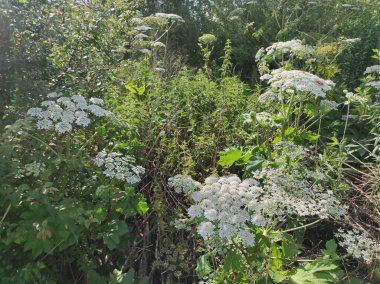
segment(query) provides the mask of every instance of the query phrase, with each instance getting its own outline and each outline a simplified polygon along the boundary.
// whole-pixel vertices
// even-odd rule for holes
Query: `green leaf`
[[[248,161],[244,169],[244,177],[250,177],[251,173],[256,170],[261,169],[264,161],[262,160],[255,160],[251,161]]]
[[[201,278],[209,274],[213,271],[209,263],[207,254],[202,256],[197,259],[197,265],[195,270],[198,277]]]
[[[294,133],[295,129],[294,127],[290,127],[286,129],[284,135],[287,136],[288,136]]]
[[[282,267],[282,259],[281,261],[282,255],[281,251],[275,242],[271,243],[271,253],[273,258],[270,262],[271,270],[276,271],[281,269]]]
[[[148,284],[149,282],[149,278],[146,276],[144,277],[138,281],[138,284]]]
[[[339,258],[339,257],[336,253],[337,245],[335,241],[333,240],[328,240],[326,244],[326,249],[322,249],[323,254],[326,256],[330,257],[334,259]]]
[[[230,166],[235,162],[242,158],[243,156],[243,152],[240,150],[236,149],[232,149],[224,153],[220,158],[218,162],[218,164],[224,167],[226,166]]]
[[[112,250],[113,249],[117,248],[120,243],[120,238],[130,232],[129,228],[125,222],[120,220],[113,220],[108,226],[107,230],[106,231],[103,235],[103,239],[108,248]]]
[[[243,260],[241,255],[233,251],[229,251],[224,259],[224,263],[223,268],[226,272],[239,271],[243,269],[244,269],[244,267]]]
[[[284,280],[289,277],[290,271],[288,270],[284,270],[286,271],[274,271],[272,277],[271,275],[272,280],[276,283],[283,283]]]
[[[146,213],[149,209],[148,205],[146,201],[142,195],[140,196],[139,197],[137,208],[139,214],[143,216],[143,215],[147,214]]]
[[[363,281],[361,279],[354,277],[352,278],[351,278],[345,281],[344,284],[363,284]]]
[[[343,274],[341,270],[337,265],[330,261],[316,260],[316,261],[303,265],[299,267],[295,270],[293,275],[289,278],[289,283],[294,284],[327,284],[340,283],[340,279]]]
[[[272,142],[272,144],[276,144],[282,141],[282,137],[280,136],[276,136]]]
[[[125,284],[134,284],[135,281],[134,276],[135,272],[133,268],[130,268],[128,272],[125,275],[120,283]]]
[[[126,89],[133,93],[141,96],[142,95],[145,93],[146,87],[145,83],[143,83],[141,87],[138,87],[130,83],[131,84],[125,85],[125,87]]]
[[[335,137],[333,137],[331,138],[332,142],[328,143],[328,146],[332,147],[336,146],[340,144],[339,140]]]
[[[90,270],[87,275],[88,281],[88,283],[95,284],[106,284],[106,282],[104,278],[98,274],[93,270]]]
[[[298,255],[299,250],[301,247],[301,245],[295,242],[295,241],[290,235],[286,234],[284,234],[282,242],[282,248],[283,256],[287,258],[294,257]]]
[[[305,140],[306,139],[310,142],[312,142],[317,140],[321,137],[320,136],[319,134],[314,134],[311,132],[307,132],[305,136]]]

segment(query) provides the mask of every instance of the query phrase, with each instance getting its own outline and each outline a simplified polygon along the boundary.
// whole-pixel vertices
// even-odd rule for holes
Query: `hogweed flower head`
[[[168,179],[168,183],[169,187],[173,188],[177,193],[182,193],[189,194],[195,191],[200,185],[200,183],[193,180],[190,176],[186,175],[176,175]]]
[[[368,99],[364,97],[363,97],[358,94],[351,92],[346,91],[348,90],[344,90],[345,95],[347,99],[347,101],[345,103],[346,105],[350,103],[358,103],[364,105],[368,102]]]
[[[266,55],[268,55],[272,56],[276,54],[285,54],[287,53],[301,57],[304,56],[309,55],[313,53],[313,48],[310,46],[306,45],[301,42],[301,40],[295,39],[296,40],[292,40],[284,42],[278,42],[274,43],[270,46],[265,49],[266,53]]]
[[[266,48],[261,48],[256,54],[255,58],[258,63],[258,68],[261,75],[270,71],[268,63],[273,60],[278,59],[284,60],[284,56],[287,56],[291,58],[295,58],[296,57],[302,59],[309,58],[314,52],[313,47],[303,44],[300,40],[294,39],[296,40],[292,40],[284,42],[277,42]],[[285,60],[285,62],[281,62],[282,67],[289,60]]]
[[[237,176],[219,177],[211,176],[205,180],[205,185],[200,187],[200,190],[193,193],[192,198],[197,203],[188,209],[188,214],[190,218],[202,216],[207,220],[198,225],[198,233],[205,239],[215,236],[226,241],[236,237],[242,240],[247,246],[253,246],[255,236],[246,229],[246,222],[250,221],[250,216],[248,212],[244,207],[247,204],[244,202],[245,198],[249,197],[250,191],[249,189],[250,181],[242,181]]]
[[[337,110],[339,106],[339,103],[338,103],[334,101],[329,100],[325,99],[327,100],[322,100],[320,104],[320,106],[322,110],[322,111],[327,112],[334,110]]]
[[[194,204],[188,208],[187,214],[192,219],[199,219],[203,221],[202,225],[198,227],[199,234],[206,240],[218,240],[223,243],[237,238],[246,245],[251,247],[254,243],[255,234],[249,230],[249,226],[264,227],[268,225],[274,227],[280,220],[286,220],[289,216],[329,218],[339,219],[346,214],[346,209],[332,192],[324,187],[326,179],[322,173],[317,171],[310,171],[304,168],[300,168],[298,163],[289,163],[289,161],[298,161],[308,155],[305,149],[290,142],[282,142],[275,145],[275,151],[279,151],[281,158],[276,160],[278,167],[274,168],[267,167],[252,173],[253,178],[244,180],[234,175],[222,177],[211,176],[206,179],[203,185],[191,194]]]
[[[313,93],[316,97],[325,97],[327,91],[330,91],[335,84],[330,80],[325,80],[315,75],[305,71],[297,70],[291,70],[277,69],[272,71],[270,75],[266,75],[262,76],[262,80],[268,80],[268,82],[274,91],[290,92],[288,90],[294,90],[304,92],[308,92]]]
[[[143,167],[134,165],[136,161],[133,157],[116,152],[107,153],[104,149],[98,153],[95,159],[95,163],[98,167],[102,167],[104,175],[110,178],[113,178],[117,180],[126,182],[130,184],[135,184],[141,181],[141,175],[145,174],[145,170]]]
[[[339,229],[335,235],[339,240],[339,244],[347,250],[348,254],[352,255],[355,258],[364,260],[368,264],[373,262],[375,259],[380,260],[380,245],[377,241],[370,237],[368,233],[364,232],[360,233],[357,229],[345,231],[343,229]]]
[[[374,81],[366,83],[366,86],[372,87],[376,89],[380,89],[380,81]]]
[[[363,74],[365,75],[367,74],[380,73],[380,65],[372,65],[374,66],[367,67]]]
[[[54,92],[47,95],[49,99],[41,103],[41,107],[35,108],[30,108],[27,113],[29,116],[38,118],[35,128],[45,130],[54,128],[57,133],[62,134],[72,131],[74,125],[82,127],[88,126],[91,122],[90,116],[104,117],[110,113],[101,107],[104,103],[103,99],[95,98],[90,98],[88,102],[82,95],[76,95],[69,97],[63,96],[60,94]]]

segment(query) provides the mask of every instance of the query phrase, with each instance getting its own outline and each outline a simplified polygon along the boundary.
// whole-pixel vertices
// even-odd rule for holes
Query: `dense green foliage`
[[[378,43],[380,22],[378,1],[356,0],[303,1],[159,0],[76,1],[4,0],[0,6],[0,283],[356,283],[378,283],[380,279],[380,106],[379,101],[380,75]]]

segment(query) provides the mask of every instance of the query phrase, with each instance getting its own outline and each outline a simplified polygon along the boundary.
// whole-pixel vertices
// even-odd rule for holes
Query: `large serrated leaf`
[[[231,166],[233,163],[237,161],[243,157],[243,152],[240,150],[236,149],[232,149],[224,153],[220,158],[218,162],[219,165],[224,166]]]

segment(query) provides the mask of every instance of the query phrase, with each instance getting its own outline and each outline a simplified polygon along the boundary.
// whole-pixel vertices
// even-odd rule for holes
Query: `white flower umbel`
[[[204,186],[201,186],[199,191],[195,191],[192,195],[193,200],[197,203],[188,209],[188,214],[190,218],[202,216],[207,220],[198,226],[198,231],[201,236],[206,239],[212,236],[216,236],[222,240],[226,241],[236,237],[242,240],[248,246],[253,246],[255,235],[246,229],[247,225],[246,222],[250,221],[250,214],[246,209],[247,201],[254,197],[249,186],[253,184],[253,180],[247,180],[242,182],[237,176],[219,177],[212,176],[206,179]]]
[[[313,48],[310,46],[302,44],[301,40],[292,40],[284,42],[277,42],[266,48],[266,55],[272,56],[280,54],[284,54],[288,53],[292,55],[300,57],[304,57],[313,53]]]
[[[376,89],[380,89],[380,81],[372,81],[374,82],[370,82],[366,83],[366,86],[368,86],[372,87]]]
[[[346,100],[345,104],[354,103],[358,103],[364,105],[368,102],[368,99],[358,94],[351,92],[346,91],[348,90],[344,90],[345,95],[347,99],[347,102]]]
[[[347,250],[348,254],[352,255],[355,258],[364,260],[368,264],[380,259],[380,245],[377,241],[373,239],[365,232],[361,233],[357,229],[345,231],[343,229],[339,229],[335,235],[339,240],[339,244]]]
[[[37,177],[39,176],[41,172],[45,170],[45,164],[34,161],[33,163],[25,164],[24,167],[17,172],[16,177],[18,178],[26,176],[30,176]]]
[[[270,71],[269,64],[272,60],[278,62],[280,66],[283,66],[295,58],[304,59],[309,58],[314,52],[313,47],[306,45],[302,44],[301,40],[292,40],[284,42],[277,42],[266,48],[261,48],[257,53],[255,57],[259,70],[260,74],[264,74]]]
[[[61,121],[63,122],[58,122],[55,126],[55,130],[60,134],[66,133],[71,131],[72,130],[72,126],[69,122]]]
[[[294,90],[304,92],[308,92],[313,94],[319,97],[326,97],[326,92],[331,90],[331,87],[336,86],[333,82],[329,80],[325,80],[311,73],[299,70],[292,70],[276,69],[271,72],[270,76],[266,75],[263,79],[268,81],[273,90],[278,91],[287,92],[290,90]]]
[[[264,217],[268,223],[274,223],[278,220],[284,219],[288,216],[296,215],[303,217],[310,217],[317,216],[323,220],[330,217],[338,219],[342,217],[345,213],[345,209],[340,203],[331,191],[325,190],[320,182],[312,182],[316,175],[312,172],[306,171],[301,171],[295,168],[287,171],[285,165],[278,168],[266,168],[260,171],[254,173],[254,177],[261,181],[262,187],[257,189],[258,199],[248,204],[248,208],[256,215],[260,215]]]
[[[194,181],[190,176],[184,175],[175,175],[175,176],[168,179],[168,183],[169,187],[173,188],[177,193],[182,193],[189,194],[193,192],[200,186],[201,186],[199,182]]]
[[[38,120],[36,124],[37,129],[45,130],[53,128],[55,129],[57,133],[62,134],[72,131],[74,124],[81,127],[88,126],[91,122],[90,116],[102,117],[106,116],[110,113],[101,107],[104,103],[103,99],[93,98],[88,99],[91,104],[81,95],[76,95],[69,97],[62,96],[62,94],[50,93],[46,96],[51,100],[42,101],[41,108],[30,108],[27,113],[30,117],[36,117]]]
[[[367,67],[364,73],[364,75],[369,74],[376,73],[380,73],[380,65],[372,65],[374,66]]]
[[[154,16],[157,18],[168,20],[171,20],[177,22],[184,22],[183,18],[180,16],[176,14],[159,13],[156,13]]]
[[[328,112],[333,110],[337,110],[339,106],[339,103],[334,102],[336,101],[326,100],[322,100],[320,104],[320,106],[323,112]]]
[[[198,229],[198,233],[205,239],[206,239],[212,236],[214,233],[215,225],[210,222],[203,222],[199,225]]]
[[[254,178],[241,181],[237,176],[218,177],[212,176],[206,179],[204,185],[199,187],[199,190],[193,192],[191,196],[194,202],[187,212],[191,219],[198,218],[207,223],[207,228],[205,224],[198,228],[198,232],[206,239],[212,238],[225,243],[236,238],[241,240],[247,246],[253,246],[255,235],[247,227],[252,226],[264,227],[268,225],[274,227],[280,222],[291,216],[306,217],[318,217],[322,219],[331,218],[338,219],[346,214],[346,210],[332,192],[324,188],[325,179],[323,174],[317,171],[310,171],[301,166],[297,167],[288,165],[289,161],[299,161],[307,154],[305,149],[288,142],[276,144],[275,151],[280,151],[282,158],[275,161],[280,165],[276,168],[265,168],[252,174]]]
[[[270,113],[266,112],[255,113],[255,118],[260,125],[265,126],[274,127],[279,126],[279,124],[275,122]]]
[[[103,172],[105,176],[129,183],[130,184],[134,184],[138,183],[141,179],[141,175],[145,174],[145,170],[143,167],[134,165],[136,161],[133,157],[116,152],[107,153],[104,149],[96,155],[95,164],[99,167],[104,168]]]

